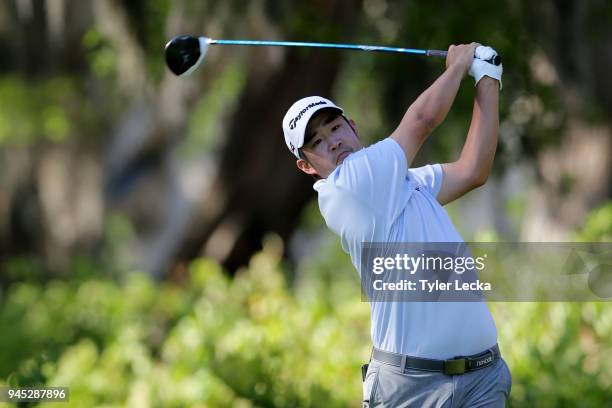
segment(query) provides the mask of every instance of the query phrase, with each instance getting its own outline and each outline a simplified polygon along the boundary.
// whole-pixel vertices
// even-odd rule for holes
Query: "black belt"
[[[399,367],[403,370],[409,368],[428,371],[439,372],[450,375],[461,374],[490,366],[494,363],[501,357],[498,344],[481,353],[470,356],[462,356],[447,360],[441,360],[421,358],[414,357],[388,352],[374,348],[372,356],[375,360]]]

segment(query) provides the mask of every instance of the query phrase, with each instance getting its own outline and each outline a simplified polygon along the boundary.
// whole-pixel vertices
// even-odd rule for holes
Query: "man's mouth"
[[[352,153],[352,151],[350,150],[348,150],[341,153],[337,156],[336,164],[340,164],[346,157]]]

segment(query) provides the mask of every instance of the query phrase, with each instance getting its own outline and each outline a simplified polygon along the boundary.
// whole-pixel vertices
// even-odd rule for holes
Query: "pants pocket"
[[[379,367],[374,366],[370,363],[365,379],[363,383],[363,408],[370,408],[374,406],[374,402],[375,394],[378,383],[378,373]]]
[[[512,386],[512,375],[507,364],[503,358],[499,361],[503,364],[503,371],[505,374],[505,378],[507,386],[506,389],[506,398],[508,398],[510,394]]]

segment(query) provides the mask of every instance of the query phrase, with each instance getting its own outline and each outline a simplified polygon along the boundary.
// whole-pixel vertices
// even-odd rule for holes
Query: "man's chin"
[[[341,165],[346,158],[352,153],[352,151],[348,151],[343,153],[339,156],[336,165],[337,163],[337,166]]]

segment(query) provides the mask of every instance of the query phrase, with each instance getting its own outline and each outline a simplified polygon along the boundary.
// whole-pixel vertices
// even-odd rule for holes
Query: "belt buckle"
[[[455,358],[457,359],[446,360],[444,361],[443,370],[443,374],[451,375],[464,374],[466,371],[467,360],[464,358]]]

